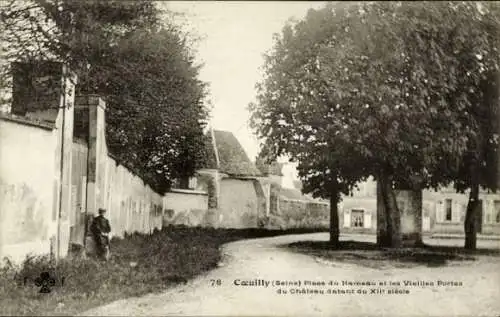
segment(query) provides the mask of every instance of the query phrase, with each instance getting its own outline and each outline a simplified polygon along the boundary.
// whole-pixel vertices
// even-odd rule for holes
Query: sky
[[[321,7],[325,2],[251,1],[171,1],[162,4],[170,9],[181,13],[185,13],[184,22],[188,23],[189,29],[203,37],[196,47],[198,61],[205,63],[200,74],[200,79],[209,83],[210,87],[210,99],[213,105],[211,124],[214,129],[232,131],[245,149],[250,159],[254,160],[259,150],[259,142],[249,127],[248,122],[250,115],[247,109],[248,104],[256,99],[255,84],[263,77],[260,70],[264,63],[263,54],[273,47],[273,33],[279,33],[289,18],[302,19],[309,9]]]

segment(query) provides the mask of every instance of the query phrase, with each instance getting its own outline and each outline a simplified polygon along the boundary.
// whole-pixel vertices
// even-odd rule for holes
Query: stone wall
[[[166,193],[163,199],[164,212],[163,221],[164,226],[173,225],[204,226],[213,227],[217,226],[217,219],[214,210],[208,210],[208,195],[205,191],[187,190],[173,189],[171,191]]]
[[[218,223],[220,227],[229,228],[254,228],[258,227],[258,218],[261,213],[260,204],[261,198],[259,198],[253,183],[258,180],[250,179],[244,179],[228,178],[230,177],[221,179],[220,187],[219,207],[217,211]]]
[[[38,66],[33,64],[13,63],[13,101],[11,109],[12,113],[2,116],[0,130],[1,139],[0,146],[1,159],[0,160],[3,195],[10,196],[0,200],[7,205],[1,208],[2,226],[7,225],[14,219],[21,222],[2,231],[2,236],[16,237],[28,244],[12,246],[8,239],[0,242],[2,256],[10,256],[14,261],[29,253],[37,254],[51,252],[59,256],[65,256],[70,237],[69,226],[69,217],[71,206],[71,173],[74,89],[77,77],[63,64],[51,62],[41,62]],[[32,222],[36,209],[36,217],[43,217],[43,221],[37,218],[41,225],[39,231],[28,230],[28,237],[24,231],[24,225]],[[24,196],[31,206],[25,209],[23,201],[18,199],[19,195]],[[40,200],[45,201],[50,195],[50,203],[46,202],[42,204]],[[41,240],[34,236],[43,236]],[[36,162],[44,162],[43,166]]]
[[[97,96],[86,96],[74,99],[76,78],[63,64],[50,63],[40,68],[20,64],[15,67],[12,114],[1,114],[0,119],[0,257],[9,257],[16,263],[29,254],[51,254],[61,258],[67,255],[71,245],[86,245],[86,227],[99,208],[107,208],[113,235],[122,236],[127,232],[149,233],[162,227],[163,205],[163,196],[155,192],[137,175],[122,165],[108,153],[105,137],[105,103]],[[42,90],[55,87],[54,91],[46,93]]]
[[[273,229],[309,228],[317,229],[322,228],[326,230],[329,226],[329,204],[325,203],[288,199],[280,196],[278,203],[278,209],[273,208],[267,220],[266,227]]]
[[[323,228],[327,229],[329,225],[329,204],[325,203],[308,200],[301,200],[288,198],[282,194],[282,186],[269,178],[261,178],[258,182],[260,186],[259,192],[263,198],[259,220],[259,226],[271,229],[309,228]]]
[[[97,96],[83,96],[77,97],[75,106],[77,110],[75,138],[86,141],[88,170],[86,175],[79,175],[76,179],[85,176],[86,182],[86,214],[88,219],[96,215],[99,208],[105,208],[112,227],[112,235],[121,237],[127,232],[151,233],[155,229],[160,229],[162,225],[163,201],[163,196],[153,190],[137,175],[122,165],[108,152],[105,134],[105,112],[106,106],[102,99]],[[85,230],[81,227],[89,224],[82,223],[79,230]],[[74,213],[79,213],[81,209],[75,209]]]
[[[53,182],[54,176],[57,172],[55,168],[56,138],[54,134],[57,130],[32,126],[9,120],[0,120],[0,257],[9,256],[15,261],[21,260],[27,253],[40,254],[50,252],[51,242],[56,233],[57,194],[59,187],[57,182]]]
[[[101,197],[101,201],[99,205],[107,209],[108,215],[112,228],[112,232],[114,236],[122,237],[126,233],[138,232],[143,233],[152,233],[154,229],[161,229],[162,223],[163,201],[163,196],[154,191],[139,177],[118,163],[111,157],[106,157],[104,161],[103,182],[100,193]]]

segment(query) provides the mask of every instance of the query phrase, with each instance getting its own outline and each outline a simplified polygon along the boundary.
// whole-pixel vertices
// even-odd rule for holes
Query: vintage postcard
[[[414,2],[220,1],[0,0],[0,315],[169,316],[500,316],[500,2]]]

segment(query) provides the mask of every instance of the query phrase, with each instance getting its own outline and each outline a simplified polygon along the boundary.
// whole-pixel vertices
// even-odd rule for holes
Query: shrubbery
[[[107,263],[94,259],[72,258],[68,257],[54,266],[49,257],[27,257],[19,267],[5,260],[0,272],[0,315],[66,315],[79,313],[96,306],[105,304],[114,300],[161,291],[169,286],[184,282],[201,273],[216,267],[221,257],[220,246],[225,243],[241,239],[271,236],[288,233],[302,233],[314,231],[298,229],[285,231],[258,229],[233,229],[191,228],[183,226],[169,226],[150,235],[135,233],[126,235],[122,240],[114,238],[111,242],[111,258]],[[56,281],[50,294],[41,294],[34,281],[43,272],[49,272]]]

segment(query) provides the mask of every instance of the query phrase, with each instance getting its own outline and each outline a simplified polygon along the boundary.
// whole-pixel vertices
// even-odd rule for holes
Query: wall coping
[[[122,166],[125,170],[141,180],[144,186],[145,187],[149,188],[152,192],[158,195],[162,198],[166,195],[163,192],[163,194],[157,191],[148,183],[136,172],[125,164],[123,163],[111,153],[107,151],[107,155],[108,159],[111,159],[116,166]]]
[[[224,176],[224,178],[226,178],[238,180],[259,180],[258,176],[254,176],[238,175],[234,175],[230,174],[222,173]]]
[[[213,172],[218,171],[216,172],[220,171],[218,169],[208,168],[201,168],[195,171],[198,172]]]
[[[371,200],[376,199],[376,197],[375,195],[367,196],[355,196],[345,195],[341,195],[342,199],[354,199],[367,200]]]
[[[306,200],[292,199],[282,196],[280,196],[280,199],[286,201],[295,202],[306,203],[322,205],[329,206],[329,203],[325,202],[313,201]]]
[[[26,117],[23,117],[11,114],[4,114],[0,113],[0,119],[2,120],[9,121],[17,123],[24,125],[36,127],[51,131],[55,129],[55,124],[43,121],[30,118]]]
[[[165,194],[172,193],[190,194],[195,195],[203,195],[208,196],[208,193],[204,191],[197,190],[183,189],[171,189]]]
[[[99,107],[105,110],[106,110],[106,103],[102,97],[100,95],[96,94],[84,94],[82,95],[76,95],[75,98],[75,103],[74,101],[75,108]]]

